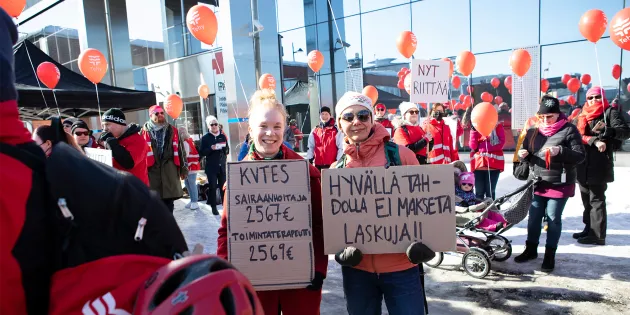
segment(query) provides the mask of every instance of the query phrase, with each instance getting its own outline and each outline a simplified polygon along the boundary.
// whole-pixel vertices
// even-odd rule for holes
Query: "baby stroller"
[[[511,256],[512,252],[511,242],[501,234],[520,222],[528,215],[528,211],[533,199],[534,187],[541,179],[529,179],[524,185],[512,192],[496,199],[486,206],[482,212],[478,212],[476,217],[461,225],[456,227],[456,252],[446,254],[453,255],[463,254],[462,265],[466,273],[475,278],[482,279],[489,273],[491,266],[491,261],[505,261]],[[501,214],[508,223],[502,228],[495,232],[484,230],[476,227],[488,211],[495,211]],[[438,252],[433,260],[424,263],[432,268],[440,265],[444,258],[444,253]],[[477,235],[470,235],[471,231]]]

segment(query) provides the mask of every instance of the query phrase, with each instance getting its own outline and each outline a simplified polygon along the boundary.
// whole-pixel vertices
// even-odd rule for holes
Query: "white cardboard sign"
[[[228,257],[231,263],[247,277],[257,291],[303,288],[307,287],[314,277],[314,255],[312,237],[310,178],[308,171],[308,162],[304,160],[276,160],[272,161],[247,161],[228,163],[227,193],[228,207]]]
[[[111,167],[113,167],[113,163],[112,152],[111,150],[92,148],[85,148],[86,155],[91,159],[107,165]]]
[[[455,222],[454,173],[453,167],[449,165],[425,165],[423,166],[409,166],[358,168],[351,168],[323,170],[322,179],[324,237],[324,249],[326,254],[334,254],[348,246],[353,246],[368,254],[403,253],[412,242],[421,242],[436,252],[455,250]]]
[[[413,59],[411,69],[411,83],[409,88],[410,92],[410,102],[415,103],[434,103],[438,102],[443,103],[448,101],[449,83],[449,63],[442,60],[423,60]]]

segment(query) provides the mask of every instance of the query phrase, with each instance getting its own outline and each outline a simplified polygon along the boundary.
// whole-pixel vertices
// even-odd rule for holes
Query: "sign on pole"
[[[455,250],[455,211],[453,166],[447,165],[431,165],[429,166],[410,166],[359,168],[350,168],[323,170],[322,180],[324,237],[324,249],[326,254],[334,254],[348,246],[354,246],[366,254],[403,253],[412,242],[422,242],[435,252]]]
[[[449,83],[449,63],[442,60],[423,60],[413,59],[411,70],[411,82],[409,87],[410,93],[410,102],[415,103],[434,103],[438,102],[443,103],[448,101]]]
[[[86,155],[91,159],[107,165],[111,167],[113,167],[113,163],[112,152],[111,150],[92,148],[85,148]]]
[[[227,217],[228,223],[228,257],[231,263],[243,273],[252,283],[255,289],[260,291],[285,289],[306,288],[314,277],[314,256],[312,238],[310,179],[307,160],[278,160],[259,162],[251,161],[228,163],[227,193],[228,207]]]

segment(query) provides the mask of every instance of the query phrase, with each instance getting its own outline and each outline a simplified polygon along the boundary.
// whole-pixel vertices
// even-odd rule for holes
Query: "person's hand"
[[[602,141],[598,140],[595,141],[595,145],[600,153],[606,151],[606,143]]]
[[[187,174],[181,174],[180,177],[181,180],[185,180],[187,176],[185,175]]]
[[[216,150],[216,145],[212,145],[211,148],[212,150]]]
[[[529,155],[529,152],[528,151],[524,149],[520,149],[518,152],[518,156],[522,159],[523,159]]]
[[[188,251],[185,251],[183,254],[184,258],[185,257],[193,255],[199,255],[203,253],[204,246],[202,244],[198,243],[194,246],[194,248],[192,252]]]
[[[429,132],[428,131],[425,135],[425,137],[429,142],[433,139],[433,135]]]
[[[99,136],[99,140],[98,141],[102,142],[106,142],[108,139],[113,138],[114,138],[113,134],[110,132],[104,132]]]
[[[554,156],[558,155],[560,151],[560,147],[558,146],[553,146],[546,149],[549,151],[550,155],[550,156]]]
[[[315,272],[315,276],[311,283],[306,289],[312,291],[318,291],[322,289],[324,278],[325,280],[325,276],[321,273],[319,272]]]
[[[312,158],[308,160],[310,162],[308,163],[314,165],[314,158]]]

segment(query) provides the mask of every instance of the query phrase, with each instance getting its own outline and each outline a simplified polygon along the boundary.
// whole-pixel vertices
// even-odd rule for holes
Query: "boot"
[[[605,239],[599,239],[593,236],[588,235],[590,236],[585,236],[578,239],[577,242],[581,244],[592,245],[605,245]]]
[[[546,247],[545,252],[544,259],[542,264],[541,271],[546,272],[548,273],[553,271],[555,266],[555,256],[556,250],[557,248],[550,247]]]
[[[527,261],[532,260],[537,258],[537,248],[538,244],[536,243],[532,243],[528,241],[526,241],[526,247],[524,251],[521,255],[515,257],[514,260],[517,263],[522,263]]]
[[[217,215],[219,215],[219,213],[216,206],[213,206],[212,209],[212,214],[216,216]]]
[[[574,239],[577,239],[588,236],[589,234],[589,228],[586,226],[585,226],[582,232],[576,233],[575,233],[572,235]]]

